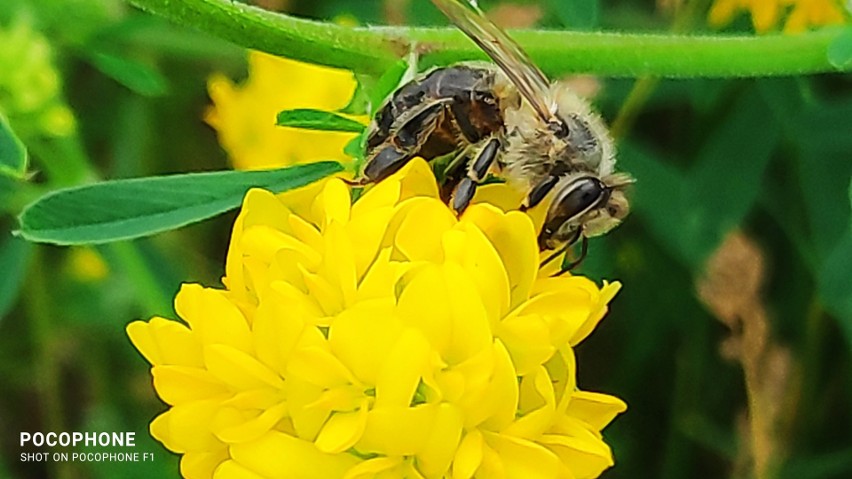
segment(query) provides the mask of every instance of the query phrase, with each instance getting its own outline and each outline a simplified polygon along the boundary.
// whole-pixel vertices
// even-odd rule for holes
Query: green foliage
[[[21,178],[25,175],[27,166],[28,158],[25,146],[15,134],[4,115],[0,111],[0,174],[8,175],[17,178]]]
[[[798,35],[754,35],[746,18],[724,32],[705,33],[705,7],[688,2],[682,11],[692,11],[686,36],[632,31],[670,31],[673,20],[646,1],[518,0],[509,4],[542,7],[541,23],[513,33],[540,66],[556,79],[569,72],[595,73],[602,88],[594,100],[609,124],[619,117],[639,75],[685,78],[659,81],[631,113],[636,117],[618,142],[618,167],[638,178],[630,197],[633,213],[616,231],[591,241],[589,256],[577,272],[598,280],[620,280],[624,286],[595,333],[578,347],[579,388],[611,392],[625,399],[630,409],[603,433],[617,459],[607,478],[747,477],[741,461],[748,456],[749,398],[741,363],[730,358],[738,338],[699,299],[696,292],[707,262],[731,232],[740,231],[755,242],[766,268],[758,301],[768,320],[767,344],[778,348],[792,365],[786,378],[771,384],[784,392],[778,403],[788,427],[777,430],[778,466],[766,479],[838,479],[852,476],[852,238],[852,84],[847,73],[852,67],[852,32],[849,27],[817,29]],[[243,46],[355,70],[360,86],[343,115],[370,115],[406,77],[413,48],[419,71],[459,60],[485,59],[472,42],[450,27],[428,0],[290,0],[291,16],[280,16],[227,0],[131,0],[136,5],[167,18],[144,14],[119,0],[0,0],[0,109],[10,122],[0,126],[0,380],[0,416],[7,431],[134,430],[140,450],[158,454],[155,463],[34,464],[17,462],[15,447],[0,445],[0,477],[168,477],[178,473],[177,459],[148,436],[147,423],[166,407],[153,395],[147,364],[127,345],[125,323],[154,315],[176,317],[171,302],[182,281],[218,286],[234,214],[218,214],[237,207],[246,189],[257,186],[282,192],[343,169],[336,162],[259,172],[184,173],[224,169],[229,164],[210,129],[199,119],[209,104],[206,82],[213,71],[238,79],[245,76]],[[289,127],[359,133],[344,149],[359,164],[364,154],[364,126],[340,115],[303,109],[284,111],[278,121]],[[77,262],[80,248],[35,244],[10,235],[19,215],[21,236],[35,241],[65,244],[101,243],[88,252],[102,262],[103,276],[86,276]],[[380,27],[391,8],[398,7],[400,26]],[[335,23],[349,15],[363,28]],[[481,1],[487,11],[502,0]],[[134,242],[116,240],[160,233]]]
[[[358,122],[336,114],[331,112],[308,109],[282,110],[277,117],[277,125],[284,127],[299,128],[303,129],[360,133],[365,129],[364,125]]]
[[[829,62],[839,70],[844,70],[852,67],[852,28],[846,28],[844,32],[835,39],[829,46],[827,54],[828,56]]]
[[[20,236],[32,241],[60,244],[93,244],[135,238],[173,229],[212,217],[239,206],[247,190],[254,187],[280,192],[306,185],[343,169],[337,162],[319,162],[275,170],[255,171],[228,171],[177,175],[110,181],[56,191],[43,197],[25,209],[20,216]]]
[[[167,80],[156,70],[145,64],[135,60],[105,52],[95,52],[89,54],[92,64],[106,75],[114,79],[131,90],[143,96],[161,96],[167,93],[169,88]]]
[[[3,273],[0,277],[0,320],[3,319],[15,303],[19,291],[25,275],[32,246],[27,242],[21,239],[10,237],[6,237],[0,243],[0,269]]]
[[[599,18],[599,0],[548,0],[547,2],[552,12],[554,12],[564,26],[571,29],[584,30],[589,30],[598,26]]]

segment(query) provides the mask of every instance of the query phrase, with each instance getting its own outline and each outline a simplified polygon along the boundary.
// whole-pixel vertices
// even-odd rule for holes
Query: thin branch
[[[638,34],[524,30],[511,33],[542,68],[551,75],[585,72],[611,76],[634,77],[646,75],[677,78],[700,77],[747,77],[792,75],[839,71],[828,61],[827,48],[844,32],[844,28],[829,28],[797,35],[733,36],[693,36],[662,34]],[[129,0],[141,9],[167,18],[179,24],[208,32],[242,46],[308,62],[349,69],[361,73],[377,73],[383,71],[415,45],[421,56],[423,66],[444,65],[459,61],[485,58],[475,45],[453,28],[374,27],[351,28],[333,24],[302,19],[267,11],[228,0]]]

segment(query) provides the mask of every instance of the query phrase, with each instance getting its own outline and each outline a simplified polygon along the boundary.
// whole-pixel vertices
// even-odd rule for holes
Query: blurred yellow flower
[[[258,169],[287,166],[293,164],[324,160],[351,161],[342,150],[356,134],[332,132],[301,130],[276,126],[276,116],[282,110],[302,108],[335,111],[345,108],[355,91],[356,82],[352,72],[313,65],[254,51],[249,53],[249,77],[240,87],[221,74],[215,75],[209,80],[208,89],[214,104],[207,112],[205,120],[216,129],[220,143],[229,155],[236,169]]]
[[[107,264],[100,254],[93,247],[71,247],[69,254],[69,266],[72,276],[76,279],[82,282],[96,282],[105,279],[109,273],[109,269]]]
[[[250,190],[235,224],[226,265],[225,291],[185,284],[175,299],[176,310],[186,324],[161,318],[131,323],[127,329],[132,342],[151,364],[155,389],[170,408],[151,423],[151,435],[182,456],[181,471],[187,477],[267,477],[300,479],[435,478],[595,478],[614,461],[600,432],[626,405],[613,396],[577,390],[574,346],[588,336],[604,315],[620,284],[596,285],[582,276],[551,277],[540,270],[535,228],[529,216],[485,203],[473,204],[459,220],[439,198],[434,176],[425,161],[416,160],[351,203],[349,187],[336,178],[277,196],[264,190]]]
[[[813,27],[843,23],[848,20],[848,14],[844,13],[842,0],[716,0],[709,11],[709,23],[716,27],[721,27],[730,23],[740,11],[746,11],[750,14],[755,31],[759,33],[765,33],[775,28],[782,20],[786,19],[783,29],[785,33],[797,33]]]

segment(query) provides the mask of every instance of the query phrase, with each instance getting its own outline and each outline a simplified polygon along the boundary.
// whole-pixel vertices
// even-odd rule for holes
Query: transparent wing
[[[543,120],[547,123],[554,117],[547,99],[549,89],[549,83],[546,77],[531,61],[518,44],[502,30],[485,17],[483,13],[474,5],[465,5],[466,0],[431,0],[435,5],[461,30],[491,57],[515,85]]]

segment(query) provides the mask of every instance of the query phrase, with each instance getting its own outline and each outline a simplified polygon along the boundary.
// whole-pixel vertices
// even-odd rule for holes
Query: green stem
[[[60,368],[58,355],[57,340],[63,335],[57,330],[53,306],[53,295],[49,292],[44,251],[40,248],[36,248],[32,260],[28,283],[25,305],[30,324],[31,339],[35,353],[35,384],[38,389],[38,401],[43,420],[43,426],[45,431],[66,431],[65,416],[61,395]],[[71,463],[66,462],[49,462],[48,467],[51,477],[64,478],[72,477]]]
[[[542,68],[551,75],[583,72],[614,76],[634,77],[648,75],[664,77],[744,77],[790,75],[837,71],[827,58],[828,46],[844,32],[844,28],[829,28],[797,35],[733,36],[698,36],[663,34],[638,34],[524,30],[511,33]],[[228,0],[129,0],[141,9],[163,16],[179,24],[203,30],[242,46],[308,62],[349,69],[361,73],[377,73],[383,71],[415,45],[420,53],[423,66],[444,65],[464,60],[483,59],[485,55],[460,32],[451,28],[377,27],[354,28],[286,16]]]
[[[136,289],[136,295],[144,309],[147,316],[158,315],[170,315],[172,310],[171,303],[171,298],[160,285],[154,273],[147,263],[137,244],[129,241],[123,241],[104,245],[108,252],[114,256],[115,263],[119,265],[133,282]]]

